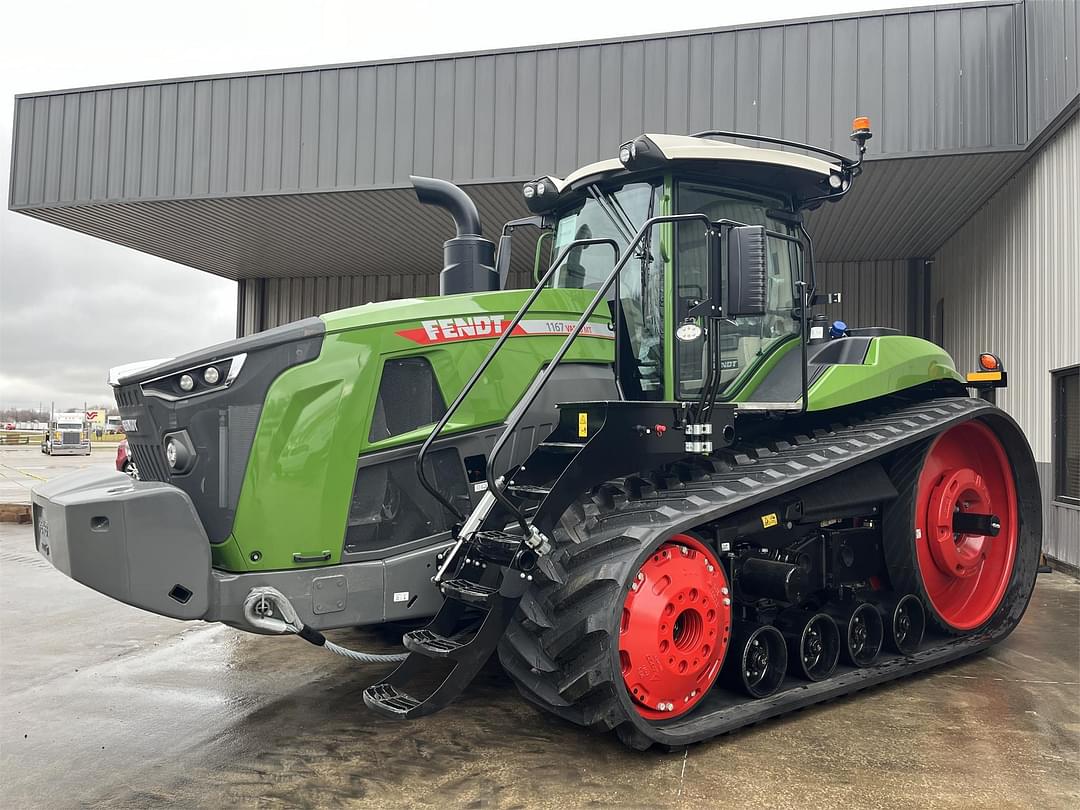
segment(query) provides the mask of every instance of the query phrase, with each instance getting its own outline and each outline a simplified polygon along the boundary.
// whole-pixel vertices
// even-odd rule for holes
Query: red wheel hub
[[[998,439],[983,422],[973,421],[953,427],[938,437],[930,447],[920,474],[916,506],[916,549],[920,572],[928,599],[942,620],[955,630],[972,630],[987,621],[1001,602],[1011,577],[1016,552],[1018,528],[1015,484],[1010,463]],[[996,537],[954,531],[953,520],[958,511],[998,516],[1000,528]]]
[[[622,610],[619,649],[621,669],[625,685],[640,714],[647,719],[669,719],[687,712],[703,698],[717,677],[727,649],[731,624],[731,596],[725,573],[710,550],[700,541],[680,533],[659,547],[645,562],[632,582]]]

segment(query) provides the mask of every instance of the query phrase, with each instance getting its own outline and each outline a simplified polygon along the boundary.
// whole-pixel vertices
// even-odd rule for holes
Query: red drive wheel
[[[1001,603],[1012,574],[1018,539],[1017,497],[1012,467],[1002,445],[988,426],[979,420],[954,426],[936,438],[927,452],[917,484],[915,508],[915,548],[919,571],[929,604],[945,626],[958,631],[974,630],[986,622]]]
[[[644,562],[631,584],[622,609],[619,645],[621,671],[624,683],[640,715],[651,720],[670,719],[688,712],[703,698],[713,684],[723,664],[731,630],[731,602],[730,587],[723,569],[707,546],[689,535],[677,534],[662,545]]]

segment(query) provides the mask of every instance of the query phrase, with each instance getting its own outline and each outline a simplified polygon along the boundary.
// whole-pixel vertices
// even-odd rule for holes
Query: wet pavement
[[[38,442],[28,446],[0,446],[0,504],[29,504],[31,487],[56,476],[87,468],[115,469],[115,462],[117,443],[93,443],[91,455],[85,456],[49,456],[42,453]]]
[[[35,555],[30,526],[0,525],[0,801],[5,807],[305,807],[349,805],[379,807],[838,807],[1080,807],[1080,583],[1059,574],[1041,576],[1028,614],[1010,638],[984,655],[677,752],[630,752],[613,737],[594,737],[527,707],[495,664],[490,666],[462,700],[434,717],[399,725],[366,711],[360,693],[387,668],[356,666],[296,639],[256,637],[218,626],[179,623],[118,604],[67,579]],[[340,642],[366,649],[385,648],[389,636],[357,631],[332,634]]]

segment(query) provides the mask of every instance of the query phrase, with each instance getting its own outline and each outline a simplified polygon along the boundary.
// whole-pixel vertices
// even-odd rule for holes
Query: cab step
[[[439,587],[444,597],[476,607],[487,609],[491,606],[492,599],[497,593],[497,589],[464,579],[455,579],[442,582]]]
[[[363,698],[366,705],[381,714],[399,719],[404,719],[421,706],[421,701],[406,693],[397,689],[394,685],[388,682],[383,682],[371,686],[364,690]]]
[[[507,488],[507,492],[526,500],[541,500],[547,496],[551,490],[549,487],[512,483]]]
[[[556,441],[554,442],[542,442],[537,445],[538,448],[545,448],[554,452],[568,452],[575,453],[585,446],[586,442],[562,442]]]
[[[515,535],[496,530],[483,530],[475,533],[469,553],[470,558],[483,560],[501,566],[509,566],[514,560],[521,548],[522,540],[521,535]]]
[[[464,643],[424,628],[406,633],[403,637],[403,645],[411,651],[433,658],[454,658],[456,654],[466,646]]]

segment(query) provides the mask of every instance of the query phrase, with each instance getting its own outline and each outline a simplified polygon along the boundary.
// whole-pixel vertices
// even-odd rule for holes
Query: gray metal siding
[[[1080,93],[1080,3],[1075,0],[1029,0],[1025,5],[1026,50],[1028,61],[1026,89],[1029,133],[1033,136],[1054,119],[1065,106]]]
[[[1075,114],[936,254],[933,272],[933,302],[944,301],[944,322],[935,325],[936,333],[961,368],[970,367],[979,351],[991,350],[1000,354],[1009,373],[1009,387],[999,394],[999,404],[1020,422],[1041,465],[1051,463],[1051,369],[1080,364],[1080,320],[1077,316],[1080,286],[1080,115]],[[1053,506],[1048,500],[1046,509],[1047,537],[1056,558],[1080,566],[1080,513],[1073,508]]]
[[[820,263],[816,269],[816,283],[819,292],[841,292],[841,303],[827,305],[817,310],[826,314],[830,321],[840,318],[851,327],[881,326],[899,329],[906,333],[915,331],[909,323],[909,277],[908,262],[904,260],[880,260],[874,261],[832,262]]]
[[[879,134],[873,143],[875,157],[936,151],[1015,147],[1027,141],[1024,95],[1036,98],[1035,120],[1076,91],[1075,3],[1027,3],[1027,48],[1042,79],[1030,75],[1025,89],[1025,5],[993,4],[691,33],[616,42],[543,47],[496,53],[164,82],[17,98],[10,207],[19,208],[195,196],[250,195],[401,186],[413,171],[469,182],[524,179],[547,173],[561,174],[613,153],[620,141],[646,130],[680,133],[703,128],[735,129],[807,140],[848,154],[851,116],[869,113]]]

